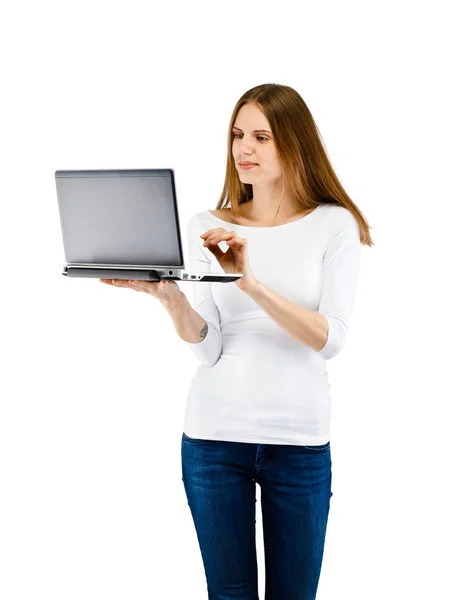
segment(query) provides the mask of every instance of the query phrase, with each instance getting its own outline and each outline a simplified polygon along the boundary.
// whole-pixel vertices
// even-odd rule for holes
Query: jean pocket
[[[309,446],[302,446],[302,448],[312,453],[320,454],[321,453],[325,453],[330,451],[330,440],[326,443],[321,445]]]

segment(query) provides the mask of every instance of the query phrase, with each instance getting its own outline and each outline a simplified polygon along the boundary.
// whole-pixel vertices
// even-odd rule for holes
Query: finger
[[[113,279],[112,282],[112,284],[118,287],[122,287],[129,288],[134,286],[128,282],[130,281],[126,280],[118,279]]]
[[[205,239],[204,245],[212,243],[212,244],[217,243],[218,243],[224,240],[231,239],[236,236],[236,232],[229,232],[225,231],[220,233],[212,234]]]
[[[209,251],[214,255],[217,260],[220,260],[225,254],[225,252],[216,244],[215,244],[208,247]]]
[[[141,280],[128,280],[128,287],[137,291],[147,291],[145,286]]]
[[[213,236],[219,236],[221,237],[226,234],[232,234],[236,232],[226,230],[226,229],[220,227],[220,228],[209,230],[204,234],[203,233],[201,237],[207,238]]]
[[[206,233],[201,234],[200,238],[201,237],[205,237],[213,232],[216,232],[220,230],[226,231],[226,229],[219,227],[220,228],[210,229],[205,232]]]
[[[165,292],[168,288],[170,281],[168,280],[151,281],[143,280],[129,280],[129,286],[140,291],[142,291],[151,295],[157,292]]]
[[[222,240],[217,237],[212,237],[207,240],[203,245],[213,252],[215,253],[218,252],[223,252],[219,246],[219,243],[224,240]]]
[[[233,239],[227,240],[227,244],[239,245],[240,246],[245,246],[247,242],[247,239],[239,238],[235,238]]]
[[[129,287],[138,291],[146,292],[151,294],[154,289],[155,284],[158,284],[156,289],[161,289],[162,283],[164,284],[166,280],[162,280],[158,282],[152,282],[148,283],[144,280],[129,280]]]

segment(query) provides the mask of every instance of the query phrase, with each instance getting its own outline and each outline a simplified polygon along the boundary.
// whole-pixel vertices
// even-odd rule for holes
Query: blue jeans
[[[209,600],[259,600],[255,531],[256,481],[261,489],[261,499],[266,579],[265,600],[315,600],[322,562],[330,502],[332,477],[330,443],[315,446],[279,445],[218,441],[190,438],[183,433],[181,445],[183,483],[197,534],[206,576]]]

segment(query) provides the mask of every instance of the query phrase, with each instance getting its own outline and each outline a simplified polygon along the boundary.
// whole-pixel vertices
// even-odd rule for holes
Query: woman
[[[157,296],[170,314],[177,331],[200,362],[188,396],[181,444],[183,483],[199,541],[207,582],[209,599],[258,599],[255,523],[256,483],[260,485],[266,569],[266,600],[311,600],[316,598],[331,496],[330,399],[326,361],[335,357],[344,346],[355,295],[362,244],[373,245],[366,220],[344,190],[330,164],[311,113],[299,93],[287,86],[266,83],[244,93],[234,108],[228,134],[228,154],[225,183],[216,211],[207,210],[193,216],[187,227],[191,270],[244,274],[234,285],[193,284],[194,309],[175,282],[116,281],[120,287],[130,287]]]

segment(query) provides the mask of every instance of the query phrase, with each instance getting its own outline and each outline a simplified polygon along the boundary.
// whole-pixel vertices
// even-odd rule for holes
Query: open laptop
[[[137,170],[57,170],[55,176],[65,258],[62,274],[67,276],[92,278],[148,280],[152,281],[169,280],[216,282],[233,282],[243,277],[243,273],[227,274],[194,273],[185,271],[177,204],[174,173],[173,169],[141,169]]]

